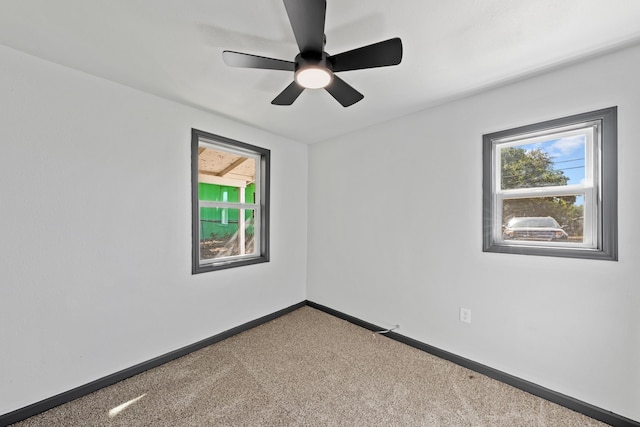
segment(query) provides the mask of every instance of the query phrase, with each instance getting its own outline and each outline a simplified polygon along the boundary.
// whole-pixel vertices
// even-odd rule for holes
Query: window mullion
[[[258,209],[259,205],[251,203],[226,202],[208,201],[200,200],[199,203],[200,207],[213,208],[224,208],[241,209],[245,209],[249,210],[254,209]]]

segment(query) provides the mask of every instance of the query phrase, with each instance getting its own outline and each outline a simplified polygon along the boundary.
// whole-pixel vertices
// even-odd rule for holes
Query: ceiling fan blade
[[[282,106],[290,105],[296,100],[303,91],[304,87],[300,86],[294,81],[277,96],[277,97],[270,102],[274,105],[284,105]]]
[[[351,86],[338,77],[334,75],[333,80],[331,84],[325,88],[343,107],[347,107],[352,105],[363,99],[364,97],[361,93],[356,90]]]
[[[388,40],[366,46],[345,52],[329,57],[329,61],[332,63],[334,72],[346,71],[396,65],[401,62],[403,52],[401,38],[393,38]]]
[[[243,53],[232,51],[223,51],[223,60],[228,66],[246,68],[268,69],[275,70],[294,71],[295,65],[293,62]]]
[[[301,52],[315,52],[322,53],[324,46],[324,33],[326,10],[326,0],[284,0],[284,4],[298,45]]]

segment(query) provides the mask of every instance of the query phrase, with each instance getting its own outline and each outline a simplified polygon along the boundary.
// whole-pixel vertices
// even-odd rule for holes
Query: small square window
[[[508,130],[483,135],[483,251],[583,258],[617,260],[617,108],[606,109]]]
[[[268,231],[269,219],[269,176],[270,154],[269,150],[193,129],[192,134],[192,203],[193,227],[192,231],[193,249],[193,274],[198,273],[269,261],[269,235]]]

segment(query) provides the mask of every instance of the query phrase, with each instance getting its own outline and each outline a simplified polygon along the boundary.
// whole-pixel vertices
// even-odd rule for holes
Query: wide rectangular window
[[[617,260],[617,152],[616,107],[484,135],[483,159],[484,163],[483,195],[484,251]]]
[[[197,273],[269,261],[269,180],[270,150],[193,129],[192,134],[192,204],[193,226],[192,230],[193,250],[193,273]]]

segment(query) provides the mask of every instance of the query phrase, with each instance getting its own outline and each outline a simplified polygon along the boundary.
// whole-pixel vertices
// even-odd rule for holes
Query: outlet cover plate
[[[460,310],[459,318],[461,322],[466,323],[471,323],[471,311],[470,309],[461,307]]]

